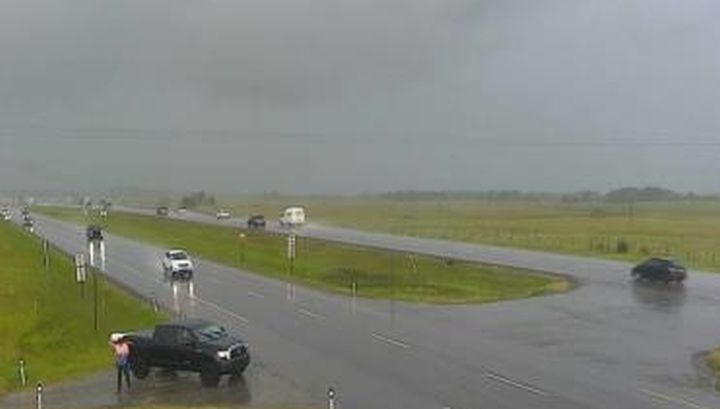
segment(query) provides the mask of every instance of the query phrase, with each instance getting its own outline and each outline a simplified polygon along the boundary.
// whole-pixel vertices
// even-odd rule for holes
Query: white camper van
[[[284,209],[281,214],[280,221],[281,226],[296,226],[305,224],[306,220],[306,212],[304,207],[298,206],[292,206]]]

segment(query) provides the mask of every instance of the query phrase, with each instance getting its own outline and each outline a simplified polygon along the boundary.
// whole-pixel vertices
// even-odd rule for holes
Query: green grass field
[[[168,219],[114,212],[108,217],[107,228],[112,233],[167,247],[187,249],[193,255],[269,276],[339,293],[351,294],[354,282],[358,296],[430,303],[480,303],[548,294],[568,290],[569,284],[565,279],[538,273],[502,267],[462,262],[344,245],[317,240],[298,238],[297,259],[291,273],[286,258],[286,240],[284,236],[242,230],[245,237],[240,239],[238,229]],[[87,223],[81,210],[62,208],[38,208],[35,210],[52,217],[78,223]]]
[[[720,348],[716,348],[708,353],[705,358],[708,366],[711,370],[716,376],[720,376]]]
[[[107,282],[99,279],[99,328],[96,332],[93,327],[93,300],[88,288],[85,299],[81,299],[79,286],[75,281],[74,267],[68,257],[54,250],[50,252],[50,268],[47,272],[42,257],[42,247],[38,239],[5,222],[0,222],[0,315],[0,395],[10,392],[19,388],[18,360],[24,358],[29,385],[33,385],[39,380],[50,383],[113,367],[112,356],[107,343],[108,335],[113,330],[149,327],[163,318]]]
[[[655,202],[637,203],[631,208],[626,204],[597,203],[525,202],[496,202],[481,200],[396,200],[376,198],[294,197],[257,196],[240,198],[225,198],[220,202],[238,215],[261,213],[275,220],[284,204],[299,203],[307,206],[310,222],[356,228],[363,230],[470,242],[632,261],[638,261],[652,255],[673,256],[691,267],[720,272],[720,202],[701,201]]]

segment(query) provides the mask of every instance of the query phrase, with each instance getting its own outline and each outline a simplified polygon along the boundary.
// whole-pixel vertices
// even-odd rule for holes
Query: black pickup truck
[[[131,366],[134,376],[140,379],[147,377],[151,368],[155,367],[176,370],[199,372],[203,386],[217,386],[222,375],[229,374],[235,376],[241,375],[250,362],[250,357],[247,343],[238,338],[229,335],[221,325],[208,321],[194,319],[157,325],[154,330],[127,334],[131,342]]]

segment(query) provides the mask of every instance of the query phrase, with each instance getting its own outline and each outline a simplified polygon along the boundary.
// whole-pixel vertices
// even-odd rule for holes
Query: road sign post
[[[294,272],[294,261],[296,257],[296,233],[290,233],[287,238],[287,256],[289,263],[290,274],[292,275]]]
[[[85,258],[85,255],[82,253],[76,253],[75,258],[76,282],[80,285],[80,290],[81,298],[84,298],[84,291],[85,293],[84,287],[87,277]]]

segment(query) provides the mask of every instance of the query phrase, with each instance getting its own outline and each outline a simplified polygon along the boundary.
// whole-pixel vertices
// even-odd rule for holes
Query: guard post
[[[327,394],[328,400],[328,409],[335,409],[335,391],[333,387],[329,387],[328,390]]]
[[[35,398],[36,405],[36,409],[43,409],[43,386],[42,382],[38,382],[36,386],[36,400]]]

